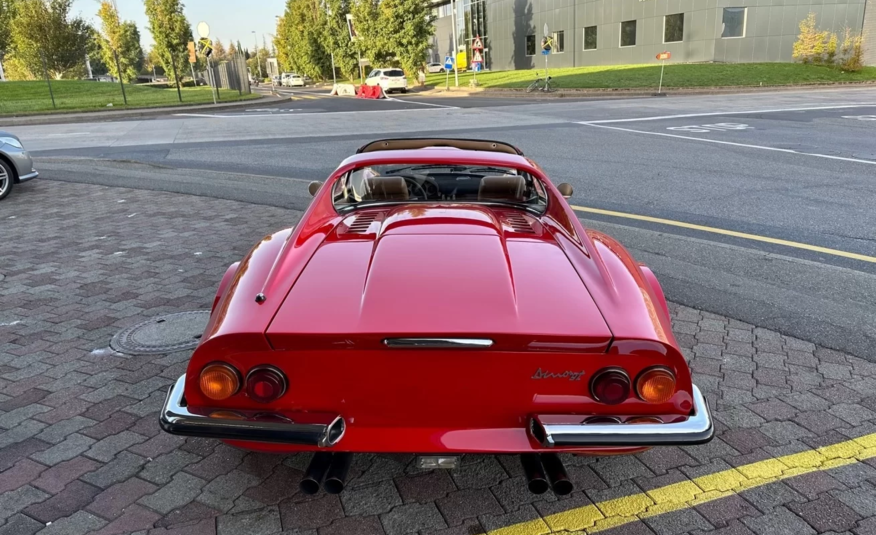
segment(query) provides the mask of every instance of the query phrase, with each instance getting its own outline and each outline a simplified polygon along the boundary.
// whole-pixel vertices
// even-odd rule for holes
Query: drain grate
[[[199,342],[210,316],[210,311],[190,311],[159,316],[125,329],[114,336],[110,343],[110,347],[114,350],[129,355],[145,355],[170,353],[195,348]]]

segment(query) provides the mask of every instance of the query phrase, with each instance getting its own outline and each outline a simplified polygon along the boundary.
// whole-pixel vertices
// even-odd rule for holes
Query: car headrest
[[[526,183],[523,177],[517,176],[511,176],[509,177],[484,177],[481,181],[478,193],[478,200],[500,200],[523,201],[526,190]]]
[[[362,200],[408,200],[409,196],[404,177],[370,177],[365,180],[365,192]]]

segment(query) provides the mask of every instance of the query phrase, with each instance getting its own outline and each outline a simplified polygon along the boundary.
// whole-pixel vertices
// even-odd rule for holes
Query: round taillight
[[[629,376],[624,372],[617,369],[610,369],[597,373],[591,383],[591,392],[592,396],[595,400],[605,404],[612,405],[621,403],[629,397],[630,390],[631,386]]]
[[[236,370],[227,364],[209,364],[201,372],[199,381],[201,390],[205,396],[213,400],[224,400],[235,394],[239,390],[240,384],[239,376]]]
[[[624,423],[629,424],[662,424],[664,423],[662,419],[658,417],[654,416],[642,416],[638,417],[634,417],[629,419]]]
[[[662,368],[651,368],[642,373],[636,381],[636,390],[639,397],[646,402],[655,403],[662,403],[668,401],[675,392],[676,383],[674,375],[668,369]]]
[[[280,371],[275,368],[267,366],[260,366],[252,370],[248,375],[246,381],[246,391],[248,396],[255,401],[261,403],[268,403],[274,401],[279,398],[285,393],[287,385],[286,379]]]

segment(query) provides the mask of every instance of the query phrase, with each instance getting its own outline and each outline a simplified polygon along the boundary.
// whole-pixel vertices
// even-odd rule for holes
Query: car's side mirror
[[[308,189],[311,195],[314,197],[319,190],[322,184],[323,183],[318,181],[314,181],[309,184]]]
[[[570,198],[573,194],[573,188],[570,184],[566,183],[562,183],[557,186],[558,190],[564,198]]]

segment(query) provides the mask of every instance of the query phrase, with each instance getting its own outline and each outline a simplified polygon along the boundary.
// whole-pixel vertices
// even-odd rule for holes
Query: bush
[[[799,25],[800,33],[793,47],[793,60],[806,64],[824,65],[834,67],[849,72],[860,72],[863,68],[863,39],[861,35],[853,32],[850,28],[846,27],[844,31],[842,45],[839,45],[839,39],[836,33],[818,30],[815,13],[810,13]]]

